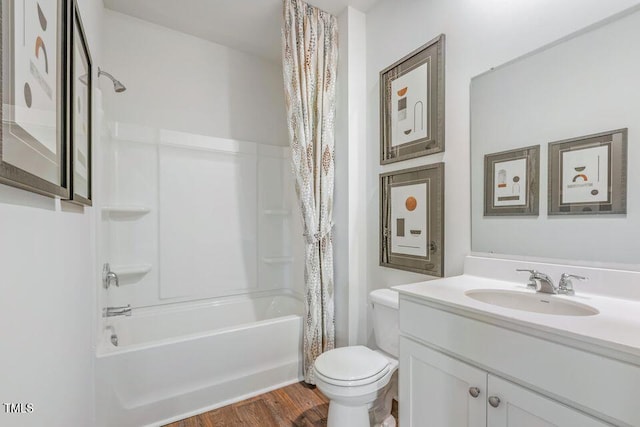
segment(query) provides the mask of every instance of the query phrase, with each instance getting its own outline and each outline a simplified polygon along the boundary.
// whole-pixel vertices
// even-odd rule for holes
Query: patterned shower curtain
[[[293,172],[296,180],[296,190],[302,215],[306,243],[305,258],[305,309],[303,361],[304,378],[307,383],[314,384],[313,363],[321,353],[335,347],[334,315],[333,244],[332,234],[333,224],[335,91],[338,49],[337,40],[337,18],[300,0],[283,0],[284,18],[282,37],[285,96]]]

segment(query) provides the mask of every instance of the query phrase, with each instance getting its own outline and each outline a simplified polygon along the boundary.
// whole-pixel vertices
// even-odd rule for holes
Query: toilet
[[[369,293],[369,300],[372,305],[372,312],[374,335],[378,349],[374,350],[359,345],[333,349],[320,355],[315,361],[314,370],[316,386],[330,400],[327,427],[349,426],[354,427],[396,427],[396,422],[391,413],[392,399],[397,397],[397,378],[399,337],[398,324],[398,293],[389,289],[380,289]]]

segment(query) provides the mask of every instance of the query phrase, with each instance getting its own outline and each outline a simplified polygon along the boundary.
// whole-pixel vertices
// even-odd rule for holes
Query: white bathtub
[[[213,301],[134,310],[132,316],[109,318],[107,322],[113,329],[106,330],[98,348],[96,363],[96,419],[99,426],[129,426],[160,425],[225,405],[300,380],[301,374],[302,318],[302,302],[289,294],[251,298],[246,296],[220,299]],[[118,347],[114,346],[110,339],[113,332],[118,336]]]

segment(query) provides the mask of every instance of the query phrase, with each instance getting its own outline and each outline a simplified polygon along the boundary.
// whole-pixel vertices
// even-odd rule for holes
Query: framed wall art
[[[2,56],[1,91],[3,104],[2,111],[2,132],[0,136],[0,182],[50,196],[69,197],[67,158],[67,78],[68,74],[67,49],[67,25],[69,18],[69,9],[67,0],[38,1],[34,0],[3,0],[0,20],[2,31]]]
[[[445,36],[441,35],[380,72],[381,165],[444,151],[444,52]]]
[[[70,106],[71,110],[70,159],[71,170],[70,177],[71,183],[70,200],[76,203],[87,205],[92,205],[92,95],[91,91],[92,85],[92,62],[83,26],[76,1],[73,1],[73,9],[71,31],[71,65]]]
[[[548,215],[561,215],[626,214],[627,154],[627,128],[549,143],[549,174]]]
[[[484,160],[484,216],[528,215],[536,217],[539,213],[539,171],[540,145],[522,148],[485,155]]]
[[[380,243],[380,265],[387,267],[442,277],[444,264],[444,162],[387,173],[380,175],[380,200],[381,220]]]

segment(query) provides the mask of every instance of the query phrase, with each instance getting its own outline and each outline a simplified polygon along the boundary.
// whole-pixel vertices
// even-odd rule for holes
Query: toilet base
[[[395,371],[390,381],[379,393],[377,398],[370,406],[369,412],[370,424],[374,427],[396,427],[396,423],[395,419],[391,414],[393,400],[398,390],[398,372]]]
[[[395,427],[397,426],[396,419],[392,416],[394,415],[390,415],[380,423],[378,424],[374,424],[374,427]]]
[[[356,406],[350,406],[342,405],[334,401],[331,401],[329,407],[327,426],[372,427],[370,414],[366,406],[362,405]],[[382,422],[373,424],[373,427],[396,427],[396,420],[390,413]]]
[[[361,427],[370,427],[369,418],[369,412],[366,405],[349,406],[341,404],[335,401],[330,401],[327,422],[327,426],[338,426]]]
[[[397,392],[398,376],[396,370],[393,374],[388,384],[377,392],[377,397],[368,404],[362,401],[354,405],[355,401],[350,401],[351,405],[346,405],[330,398],[327,422],[327,427],[341,427],[345,426],[354,427],[396,427],[397,424],[395,419],[391,414],[392,401]]]

